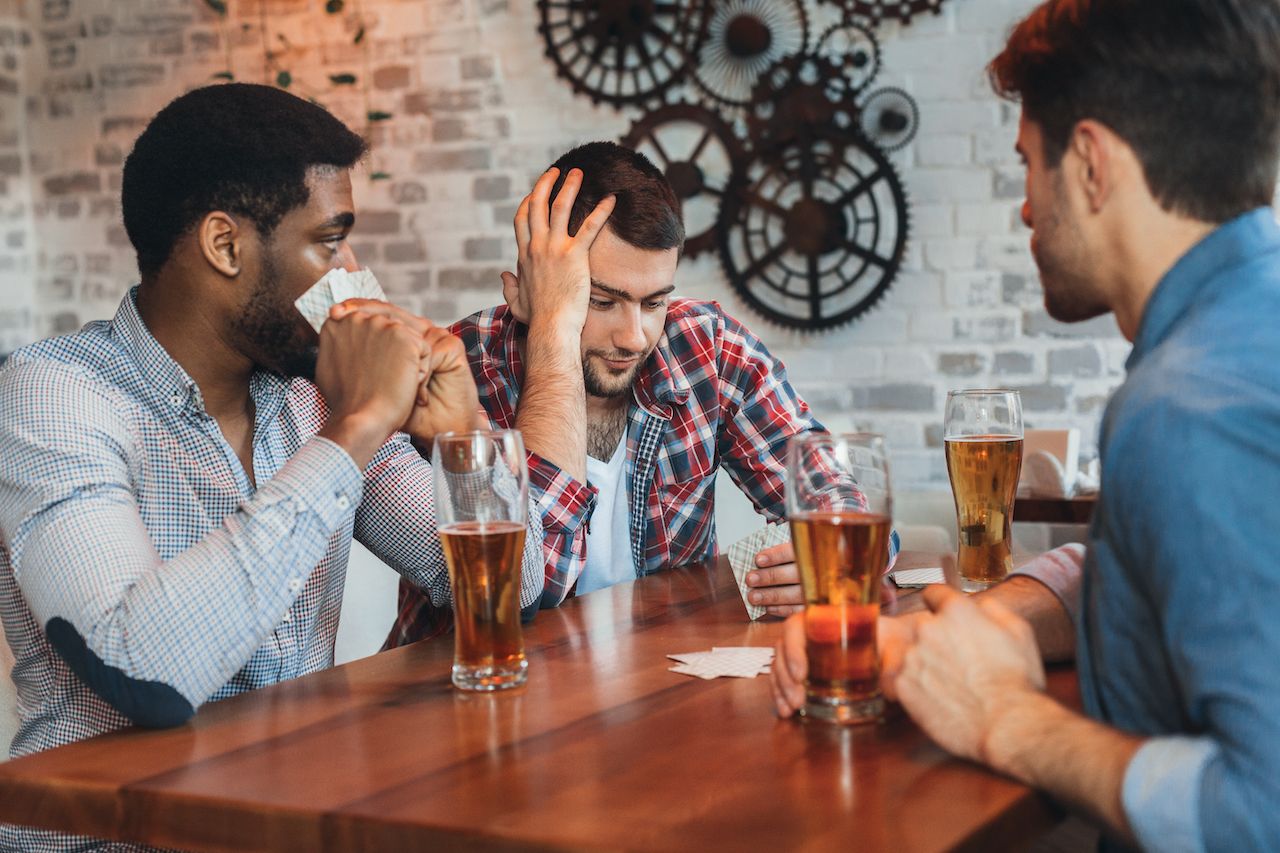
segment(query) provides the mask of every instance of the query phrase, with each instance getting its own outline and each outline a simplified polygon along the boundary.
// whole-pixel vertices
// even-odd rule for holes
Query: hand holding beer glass
[[[879,687],[879,663],[876,637],[881,579],[888,563],[892,505],[886,453],[882,437],[866,433],[845,435],[812,434],[793,437],[789,442],[786,489],[788,513],[805,602],[804,621],[809,668],[804,716],[842,724],[876,721],[884,709]]]
[[[1023,453],[1023,426],[1019,392],[1004,390],[967,390],[950,392],[947,397],[944,426],[945,455],[956,508],[959,544],[957,560],[962,590],[968,592],[981,591],[1005,579],[1012,570],[1012,513]]]
[[[524,684],[527,672],[520,621],[520,576],[526,526],[528,483],[526,457],[520,432],[513,430],[448,433],[437,436],[432,454],[434,493],[439,530],[453,593],[456,636],[452,683],[463,691],[496,691]]]

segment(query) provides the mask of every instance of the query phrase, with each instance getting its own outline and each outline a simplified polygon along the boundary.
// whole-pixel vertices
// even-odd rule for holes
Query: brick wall
[[[169,99],[229,68],[242,80],[276,79],[263,63],[263,18],[269,44],[290,46],[280,65],[350,124],[363,129],[369,109],[394,114],[370,129],[375,155],[355,188],[361,216],[352,242],[395,301],[438,320],[450,320],[498,300],[498,274],[515,254],[508,222],[521,195],[552,158],[574,142],[620,136],[634,118],[575,97],[543,56],[533,0],[347,0],[348,10],[359,6],[368,34],[354,46],[355,12],[325,15],[322,0],[229,0],[230,16],[223,21],[199,0],[28,0],[7,20],[0,4],[0,200],[0,353],[31,337],[68,330],[109,313],[137,273],[119,219],[120,163],[146,119]],[[912,236],[906,268],[881,304],[858,322],[825,335],[784,331],[755,318],[728,286],[712,257],[681,265],[681,292],[718,300],[754,327],[788,364],[794,381],[832,428],[865,426],[886,432],[895,452],[896,479],[902,486],[945,487],[939,428],[945,394],[949,388],[997,385],[1021,388],[1029,426],[1080,426],[1091,446],[1101,408],[1120,377],[1128,348],[1108,318],[1069,328],[1047,318],[1018,210],[1022,195],[1021,169],[1012,150],[1017,112],[990,95],[981,70],[1009,27],[1035,0],[948,0],[943,15],[882,28],[885,65],[877,83],[908,88],[919,100],[923,126],[915,144],[894,156],[912,198]],[[369,86],[328,88],[328,73],[353,72]]]

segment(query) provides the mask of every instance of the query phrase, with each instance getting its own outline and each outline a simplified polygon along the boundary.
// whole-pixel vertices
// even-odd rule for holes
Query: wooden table
[[[505,695],[465,695],[449,687],[451,643],[428,641],[204,707],[186,726],[167,731],[125,730],[0,765],[0,821],[197,850],[386,851],[467,848],[502,850],[805,850],[914,851],[1011,849],[1053,826],[1060,817],[1041,795],[942,753],[899,711],[882,724],[850,729],[775,719],[767,678],[704,681],[671,673],[665,654],[729,645],[772,645],[781,622],[750,623],[723,558],[716,566],[671,571],[588,595],[541,614],[527,632],[530,684]],[[1050,674],[1050,692],[1077,705],[1074,673],[1061,669]],[[939,555],[907,553],[900,566],[937,565]]]

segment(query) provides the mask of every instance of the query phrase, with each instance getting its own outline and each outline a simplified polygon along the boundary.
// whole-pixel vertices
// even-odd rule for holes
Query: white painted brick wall
[[[879,306],[852,325],[820,335],[780,329],[754,316],[728,285],[712,257],[683,263],[677,280],[682,293],[718,300],[753,327],[788,364],[792,379],[832,428],[875,428],[888,434],[900,487],[946,488],[937,430],[947,389],[1001,384],[1028,389],[1028,426],[1080,426],[1091,445],[1102,404],[1120,379],[1128,349],[1108,319],[1070,330],[1045,318],[1025,230],[1018,220],[1023,174],[1012,149],[1018,112],[989,94],[983,69],[1014,21],[1034,6],[1034,0],[948,0],[941,15],[883,27],[884,66],[876,85],[902,85],[920,101],[922,126],[916,143],[893,156],[912,199],[912,238],[904,270]],[[322,80],[327,72],[348,71],[369,77],[372,90],[321,96],[326,105],[358,127],[366,108],[385,109],[396,117],[374,129],[370,169],[391,172],[391,181],[356,181],[362,217],[352,241],[397,301],[443,322],[488,306],[500,298],[497,273],[509,266],[514,247],[508,222],[524,190],[559,152],[577,142],[620,136],[636,118],[577,98],[544,57],[532,0],[364,0],[369,22],[366,49],[350,46],[350,23],[321,14],[322,0],[275,0],[267,5],[270,37],[283,32],[300,53],[285,60],[297,81]],[[25,19],[0,17],[0,308],[0,350],[107,315],[137,274],[118,217],[119,163],[148,117],[166,101],[226,68],[228,54],[239,79],[263,80],[257,4],[230,0],[232,19],[222,23],[198,0],[149,0],[144,4],[89,0],[24,4]]]

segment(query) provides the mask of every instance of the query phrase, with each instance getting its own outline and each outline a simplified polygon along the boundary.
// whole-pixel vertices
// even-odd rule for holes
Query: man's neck
[[[608,461],[625,434],[627,421],[630,393],[615,397],[603,398],[588,394],[586,399],[587,453],[590,457],[604,461]]]
[[[1153,293],[1162,280],[1187,253],[1216,229],[1217,225],[1160,212],[1151,216],[1137,218],[1123,225],[1113,245],[1117,260],[1113,307],[1118,325],[1126,339],[1133,341],[1139,331],[1142,318]]]
[[[206,411],[217,420],[243,417],[253,411],[249,390],[249,381],[254,369],[252,361],[234,349],[227,341],[225,331],[210,306],[192,297],[191,290],[177,286],[172,281],[156,280],[142,283],[137,295],[137,307],[142,320],[153,337],[186,372],[200,389]]]

